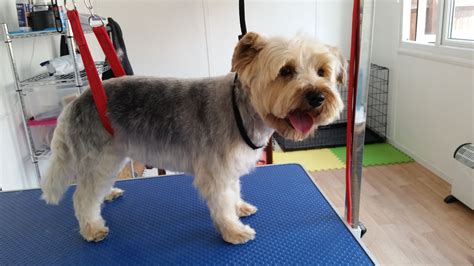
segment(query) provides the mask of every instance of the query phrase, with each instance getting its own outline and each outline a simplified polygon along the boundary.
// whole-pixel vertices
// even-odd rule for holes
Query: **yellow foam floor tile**
[[[275,164],[290,163],[297,163],[302,165],[306,170],[311,171],[318,171],[334,169],[339,169],[344,168],[344,164],[328,149],[317,149],[313,150],[296,151],[288,152],[281,152],[273,151],[273,160]]]

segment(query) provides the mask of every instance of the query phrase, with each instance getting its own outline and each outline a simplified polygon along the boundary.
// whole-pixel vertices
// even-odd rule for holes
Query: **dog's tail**
[[[59,123],[55,130],[51,145],[52,153],[53,154],[51,158],[49,167],[45,176],[41,180],[41,187],[43,192],[42,197],[48,204],[58,204],[71,182],[72,181],[70,167],[71,156],[65,138],[64,127],[63,123]]]

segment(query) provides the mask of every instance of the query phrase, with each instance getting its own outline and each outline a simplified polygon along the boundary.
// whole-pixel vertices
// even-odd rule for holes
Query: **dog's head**
[[[311,135],[318,126],[328,124],[337,119],[344,107],[336,85],[345,83],[347,64],[343,57],[340,49],[325,45],[315,40],[305,37],[297,37],[292,39],[278,38],[266,38],[250,31],[239,42],[235,48],[232,60],[232,71],[236,71],[244,88],[248,90],[252,104],[264,121],[281,135],[288,139],[301,140]]]

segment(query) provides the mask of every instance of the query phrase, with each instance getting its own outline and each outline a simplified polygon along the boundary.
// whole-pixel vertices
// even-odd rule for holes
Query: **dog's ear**
[[[338,61],[336,73],[336,79],[339,84],[343,85],[346,83],[347,79],[347,71],[348,63],[346,59],[344,57],[341,49],[337,47],[328,46],[330,52],[334,54]]]
[[[249,64],[251,63],[256,56],[263,48],[266,44],[266,40],[258,34],[254,32],[248,32],[239,42],[235,48],[234,53],[232,59],[232,67],[231,71],[239,73]]]

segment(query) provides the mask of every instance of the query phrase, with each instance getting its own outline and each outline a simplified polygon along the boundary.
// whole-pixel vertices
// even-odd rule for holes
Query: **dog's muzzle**
[[[325,99],[325,97],[323,93],[315,91],[311,91],[306,94],[306,99],[311,106],[315,108],[321,106],[323,103]]]

